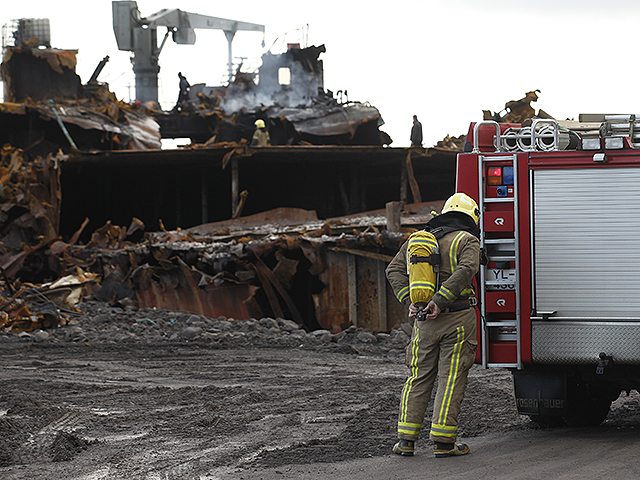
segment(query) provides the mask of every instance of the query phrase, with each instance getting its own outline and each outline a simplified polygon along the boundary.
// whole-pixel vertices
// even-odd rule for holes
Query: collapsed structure
[[[28,33],[28,27],[41,23],[23,21],[14,45],[5,45],[2,69],[6,102],[0,105],[0,141],[4,146],[0,166],[3,202],[0,224],[3,248],[0,259],[7,300],[0,310],[7,313],[0,327],[29,331],[61,323],[82,291],[124,307],[152,306],[243,318],[271,316],[291,318],[309,330],[320,328],[336,331],[352,325],[388,332],[404,315],[386,287],[383,268],[404,240],[406,233],[422,226],[454,188],[455,155],[461,140],[448,138],[438,148],[389,148],[390,139],[380,128],[383,123],[377,108],[325,91],[320,56],[325,47],[291,48],[279,55],[265,54],[259,73],[250,74],[238,69],[231,83],[223,87],[190,86],[172,111],[161,111],[157,105],[121,102],[97,78],[108,57],[99,64],[90,81],[83,85],[75,71],[76,51],[56,50]],[[255,118],[267,121],[273,145],[255,148],[249,144]],[[191,146],[175,150],[160,150],[161,138],[191,138]],[[57,315],[39,313],[55,300]],[[28,293],[31,302],[12,309]],[[282,80],[283,69],[289,70],[289,83]],[[32,82],[37,76],[51,81]]]
[[[11,180],[3,192],[5,203],[2,209],[3,254],[0,258],[8,300],[3,307],[15,307],[11,302],[26,293],[34,299],[55,301],[64,308],[51,318],[51,307],[46,307],[47,317],[40,314],[40,308],[5,317],[6,325],[14,329],[32,330],[58,324],[65,318],[58,313],[72,310],[71,298],[79,299],[79,291],[88,291],[98,298],[124,308],[151,307],[190,311],[213,317],[223,315],[239,319],[271,317],[291,318],[311,331],[320,328],[336,331],[355,325],[377,331],[389,331],[404,314],[385,283],[384,268],[404,240],[407,232],[420,228],[430,217],[430,211],[441,209],[441,202],[404,205],[404,215],[400,214],[400,202],[396,202],[395,216],[384,210],[322,220],[313,211],[291,208],[280,208],[253,215],[171,231],[145,232],[145,223],[134,217],[127,228],[110,222],[92,232],[87,242],[81,240],[90,221],[87,217],[72,235],[62,237],[57,233],[56,224],[65,192],[60,183],[61,166],[70,159],[63,154],[26,163],[19,149],[4,147],[0,169]],[[395,218],[395,225],[389,225],[389,218]]]
[[[266,122],[270,133],[272,145],[319,145],[382,146],[391,144],[391,138],[380,129],[384,122],[378,110],[371,105],[350,101],[344,92],[339,92],[340,100],[330,91],[324,89],[323,64],[318,55],[326,51],[324,46],[303,48],[295,43],[284,53],[275,55],[268,52],[262,56],[262,64],[255,74],[237,72],[232,83],[224,87],[207,87],[203,83],[188,87],[188,93],[183,99],[179,99],[175,109],[170,112],[154,112],[155,117],[162,127],[162,136],[167,138],[187,136],[197,143],[239,142],[243,139],[250,139],[255,128],[253,123],[258,117]],[[230,120],[225,112],[235,112]]]

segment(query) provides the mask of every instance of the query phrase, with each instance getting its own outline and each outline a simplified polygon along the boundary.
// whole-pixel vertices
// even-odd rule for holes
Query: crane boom
[[[232,51],[232,42],[236,32],[241,30],[250,31],[264,32],[264,25],[238,21],[186,12],[178,9],[163,9],[147,17],[141,17],[136,1],[112,1],[113,23],[114,31],[119,49],[133,52],[132,62],[136,80],[136,100],[141,102],[158,101],[158,74],[160,69],[158,59],[170,32],[175,43],[189,45],[196,44],[195,29],[217,29],[223,31],[228,42],[228,69],[230,82],[233,74]],[[157,44],[157,27],[167,27],[167,32],[159,48]]]
[[[236,31],[240,30],[253,31],[260,31],[264,32],[264,26],[257,24],[232,20],[193,13],[185,12],[178,9],[164,9],[145,18],[144,24],[151,25],[174,27],[185,27],[205,29],[217,29],[227,31]]]

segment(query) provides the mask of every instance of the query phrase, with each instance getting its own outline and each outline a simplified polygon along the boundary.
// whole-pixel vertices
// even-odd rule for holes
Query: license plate
[[[488,290],[514,290],[516,281],[516,269],[493,269],[487,269],[486,280]]]

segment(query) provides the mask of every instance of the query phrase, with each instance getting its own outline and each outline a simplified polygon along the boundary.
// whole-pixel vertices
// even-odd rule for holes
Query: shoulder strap
[[[429,230],[436,238],[438,240],[445,236],[447,234],[454,231],[460,230],[460,228],[453,227],[453,226],[446,225],[442,225],[436,227]]]

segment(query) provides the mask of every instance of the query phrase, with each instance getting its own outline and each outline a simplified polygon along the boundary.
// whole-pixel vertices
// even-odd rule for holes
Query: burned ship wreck
[[[326,47],[290,45],[282,54],[265,53],[259,72],[249,73],[237,68],[225,86],[189,85],[173,109],[165,112],[152,100],[129,103],[120,100],[97,78],[109,60],[106,56],[85,84],[75,72],[77,51],[51,48],[48,35],[28,29],[49,27],[45,20],[17,20],[10,44],[3,45],[4,103],[0,104],[1,253],[0,260],[5,295],[0,326],[11,331],[27,331],[59,325],[80,295],[87,294],[126,308],[156,307],[240,319],[268,317],[290,318],[308,330],[325,329],[336,332],[353,325],[377,332],[388,331],[405,316],[385,280],[384,269],[409,233],[423,226],[454,190],[456,153],[462,146],[452,142],[431,148],[393,148],[379,110],[368,104],[348,100],[344,91],[336,95],[324,87],[322,55]],[[251,146],[255,119],[263,119],[269,128],[271,146]],[[190,138],[190,145],[175,149],[161,149],[161,140],[169,138]]]

